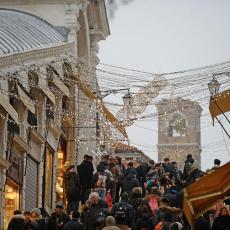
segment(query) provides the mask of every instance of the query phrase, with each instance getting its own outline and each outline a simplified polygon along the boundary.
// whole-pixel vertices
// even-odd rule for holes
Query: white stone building
[[[1,0],[0,6],[0,123],[0,230],[5,229],[14,209],[26,210],[43,205],[48,211],[52,211],[57,201],[63,199],[63,170],[66,160],[76,164],[82,160],[84,154],[93,152],[102,142],[105,147],[110,146],[111,137],[102,133],[106,130],[97,125],[103,122],[101,111],[95,105],[98,101],[91,95],[98,95],[98,86],[95,67],[99,62],[97,55],[99,41],[105,39],[109,34],[109,29],[104,0],[96,0],[92,1],[82,0]]]

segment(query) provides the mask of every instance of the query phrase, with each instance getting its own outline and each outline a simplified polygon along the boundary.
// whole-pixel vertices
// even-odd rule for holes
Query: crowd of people
[[[121,229],[146,230],[159,230],[192,229],[183,212],[183,188],[192,183],[205,174],[197,167],[191,154],[188,154],[185,162],[183,171],[179,170],[175,161],[171,162],[169,158],[165,157],[162,163],[155,163],[152,159],[148,162],[140,162],[135,168],[132,162],[128,163],[126,167],[122,164],[120,157],[112,158],[108,155],[103,155],[101,161],[94,172],[93,160],[92,156],[85,155],[82,163],[76,167],[72,165],[67,169],[64,178],[64,192],[67,203],[66,211],[65,213],[63,203],[57,203],[54,213],[49,216],[44,209],[34,208],[31,212],[27,211],[23,214],[17,210],[8,227],[8,230],[117,230]],[[198,230],[230,230],[230,218],[227,207],[222,206],[217,214],[210,210],[202,216],[195,220],[194,227]],[[215,158],[213,170],[220,165],[221,161]]]

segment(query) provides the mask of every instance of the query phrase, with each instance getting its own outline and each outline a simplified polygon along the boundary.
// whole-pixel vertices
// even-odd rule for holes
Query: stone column
[[[2,159],[6,159],[7,137],[7,114],[0,106],[0,114],[3,116],[0,116],[0,156]],[[4,188],[6,177],[6,169],[2,168],[0,164],[0,229],[2,230],[4,226],[5,205],[5,197]]]

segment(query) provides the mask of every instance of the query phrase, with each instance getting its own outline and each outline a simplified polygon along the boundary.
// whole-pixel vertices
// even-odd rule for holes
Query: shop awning
[[[70,93],[68,87],[61,81],[59,77],[55,76],[55,73],[53,76],[53,81],[54,85],[56,85],[63,93],[64,94],[68,97],[69,97]]]
[[[19,123],[18,118],[18,114],[16,110],[14,109],[5,96],[6,95],[2,95],[4,94],[0,91],[0,104],[4,109],[12,118],[17,124]]]
[[[209,174],[201,178],[197,181],[185,188],[184,194],[184,198],[183,209],[185,214],[191,225],[194,223],[194,219],[198,217],[209,209],[217,203],[222,200],[224,200],[230,197],[230,161],[224,165],[214,170]]]
[[[214,123],[214,119],[215,117],[224,113],[230,111],[230,89],[223,92],[217,94],[211,97],[209,106],[210,114],[211,114],[213,121],[213,125]]]
[[[55,96],[48,87],[46,83],[46,80],[40,77],[39,78],[38,83],[39,87],[44,93],[52,102],[54,105],[55,103]]]
[[[87,85],[80,80],[78,76],[74,76],[77,78],[79,85],[79,86],[82,91],[90,100],[95,102],[98,106],[102,113],[106,118],[108,120],[114,125],[125,138],[128,138],[128,136],[124,127],[114,116],[105,106],[102,100],[98,100],[97,96],[95,95],[94,94],[88,85]]]
[[[35,107],[33,101],[24,91],[20,86],[20,85],[17,84],[17,87],[18,95],[21,101],[27,108],[29,110],[34,114],[35,112]]]

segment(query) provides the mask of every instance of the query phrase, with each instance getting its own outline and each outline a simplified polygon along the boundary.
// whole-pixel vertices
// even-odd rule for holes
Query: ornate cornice
[[[66,53],[72,53],[72,51],[74,47],[74,43],[72,42],[68,43],[67,43],[50,47],[46,48],[38,48],[28,51],[27,51],[5,55],[0,56],[0,68],[2,67],[6,67],[11,65],[15,65],[19,63],[31,62],[34,61],[49,58],[53,58],[62,55]]]
[[[3,4],[14,4],[12,5],[21,4],[23,5],[28,4],[58,4],[63,3],[63,1],[64,0],[1,0],[0,5]],[[72,2],[73,2],[73,3],[77,1],[75,0],[65,0],[64,2],[69,2],[67,3]]]

